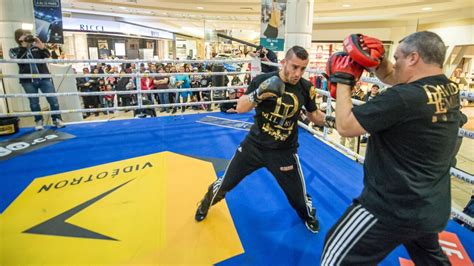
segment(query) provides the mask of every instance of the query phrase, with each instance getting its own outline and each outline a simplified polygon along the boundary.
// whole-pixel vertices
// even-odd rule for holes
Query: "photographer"
[[[251,56],[254,56],[259,57],[262,62],[277,63],[278,63],[276,54],[272,51],[267,49],[261,45],[259,45],[254,53],[251,53]],[[261,63],[262,73],[267,73],[277,71],[280,69],[276,66],[272,66]]]
[[[14,34],[14,37],[19,46],[15,48],[10,49],[10,58],[15,59],[42,59],[50,57],[50,53],[43,42],[39,38],[35,37],[28,31],[21,29],[17,29]],[[51,78],[21,78],[20,83],[23,87],[26,93],[34,94],[39,92],[40,89],[42,93],[55,93]],[[34,63],[28,64],[23,63],[18,65],[19,67],[19,74],[50,74],[46,64],[38,64]],[[29,97],[30,108],[32,112],[37,112],[41,111],[39,100],[39,97]],[[59,105],[56,97],[46,97],[52,111],[59,110]],[[51,114],[55,127],[60,128],[65,126],[59,113],[52,116]],[[42,115],[35,115],[35,121],[36,123],[35,130],[44,130]]]

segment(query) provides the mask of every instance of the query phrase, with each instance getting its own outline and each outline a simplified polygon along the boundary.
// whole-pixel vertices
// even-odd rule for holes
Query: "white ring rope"
[[[331,98],[332,101],[334,101],[331,97],[329,92],[327,91],[322,90],[320,89],[316,89],[317,93],[328,97]],[[366,102],[355,99],[351,99],[353,104],[357,105],[361,105],[365,103]]]
[[[461,211],[457,210],[453,208],[451,210],[451,216],[452,218],[456,218],[460,220],[466,224],[472,227],[474,227],[474,218],[471,217],[467,215]]]
[[[321,139],[326,142],[328,142],[335,146],[339,149],[343,151],[345,153],[351,156],[356,158],[359,162],[363,163],[365,158],[357,153],[342,145],[326,137],[321,133],[315,130],[301,121],[298,121],[299,126],[300,126],[305,129],[312,134],[320,139]]]
[[[215,101],[193,102],[182,103],[162,104],[154,104],[138,106],[136,105],[131,106],[115,107],[110,107],[82,109],[74,109],[64,110],[50,111],[28,112],[6,113],[0,113],[0,118],[13,117],[24,117],[37,115],[56,114],[79,113],[79,112],[84,113],[104,112],[111,111],[120,111],[142,109],[149,109],[160,108],[175,107],[192,106],[196,105],[196,106],[208,104],[215,104],[233,102],[238,102],[235,98],[234,100],[219,100]]]
[[[111,60],[99,59],[94,60],[86,59],[81,60],[71,59],[1,59],[0,63],[18,63],[22,64],[39,63],[64,63],[68,64],[73,63],[89,63],[93,62],[98,63],[128,63],[132,64],[149,63],[167,64],[168,63],[189,64],[198,63],[196,64],[203,63],[249,63],[252,61],[249,59],[222,59],[200,60],[143,60],[139,59],[135,60],[125,59],[115,59]]]
[[[219,76],[228,75],[232,75],[251,74],[251,71],[234,71],[232,72],[195,72],[173,73],[129,73],[123,74],[119,73],[113,74],[77,74],[0,74],[0,78],[12,78],[31,79],[44,78],[63,77],[67,78],[69,77],[73,78],[90,77],[95,78],[118,77],[128,77],[132,78],[141,77],[163,77],[185,75],[190,76],[199,75],[203,76],[208,75],[221,75]]]
[[[467,138],[474,139],[474,132],[461,128],[459,128],[459,131],[458,136]],[[330,97],[330,93],[326,91],[318,89],[315,90],[320,94],[325,96]],[[358,105],[364,104],[366,102],[355,99],[351,99],[353,104]]]
[[[450,170],[450,174],[454,176],[463,181],[467,182],[471,184],[474,184],[474,176],[466,172],[454,167],[453,166]]]
[[[66,96],[89,96],[112,95],[120,95],[143,94],[154,94],[171,93],[197,91],[220,91],[234,89],[244,89],[248,87],[247,85],[243,85],[239,86],[230,86],[210,87],[188,88],[166,89],[144,90],[139,91],[135,89],[134,90],[120,91],[109,91],[87,92],[75,92],[53,93],[32,93],[30,94],[26,93],[10,94],[6,94],[0,95],[0,98],[12,98],[21,97],[32,98],[44,96],[44,97],[48,97],[59,96],[57,97]]]
[[[462,137],[471,138],[469,139],[474,139],[474,132],[472,131],[467,130],[462,128],[460,128],[459,131],[458,136]]]
[[[470,101],[474,101],[474,92],[465,90],[461,90],[460,95],[461,99],[466,99]]]
[[[379,78],[373,77],[366,77],[362,76],[360,79],[361,81],[374,84],[385,87],[390,86],[377,79]],[[460,98],[462,99],[466,99],[472,101],[474,101],[474,92],[469,91],[465,90],[461,90],[460,93]],[[317,70],[308,69],[304,71],[310,73],[321,75],[326,72],[324,72]],[[281,67],[282,66],[278,63],[277,63],[262,61],[261,63],[266,65],[275,66]]]

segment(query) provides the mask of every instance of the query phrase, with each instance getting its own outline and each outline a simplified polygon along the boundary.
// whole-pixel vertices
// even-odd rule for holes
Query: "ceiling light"
[[[122,9],[128,9],[126,7],[120,6],[117,8]]]
[[[421,9],[424,11],[428,11],[432,10],[432,7],[425,7]]]
[[[347,8],[352,6],[349,4],[343,4],[342,7]]]
[[[197,9],[202,10],[205,8],[201,6],[198,6]]]

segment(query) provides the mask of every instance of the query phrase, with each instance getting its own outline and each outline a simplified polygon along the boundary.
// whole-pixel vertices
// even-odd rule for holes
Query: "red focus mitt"
[[[352,34],[344,39],[343,43],[344,49],[349,55],[355,61],[366,69],[375,68],[379,65],[383,58],[385,52],[383,44],[379,39],[364,35],[360,34]]]
[[[328,90],[330,91],[331,97],[336,98],[337,83],[340,83],[348,85],[352,87],[360,78],[362,74],[363,70],[362,66],[355,62],[347,53],[343,52],[337,52],[330,56],[326,65],[326,72],[329,77],[328,86]]]

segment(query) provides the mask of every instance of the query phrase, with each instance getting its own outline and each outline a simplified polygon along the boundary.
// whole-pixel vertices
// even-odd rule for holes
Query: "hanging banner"
[[[261,28],[260,43],[264,47],[273,51],[283,51],[284,49],[285,26],[286,22],[286,0],[262,0]]]
[[[64,44],[63,33],[63,27],[61,7],[61,0],[33,0],[34,13],[35,19],[36,33],[39,39],[44,42],[49,43],[57,43]]]

